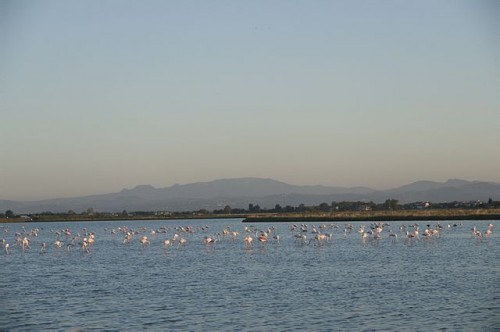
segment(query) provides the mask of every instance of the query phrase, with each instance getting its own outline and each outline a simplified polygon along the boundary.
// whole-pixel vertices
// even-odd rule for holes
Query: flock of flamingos
[[[293,241],[298,245],[316,245],[321,246],[331,242],[335,233],[345,237],[358,235],[362,243],[387,239],[393,242],[403,239],[406,244],[412,244],[419,240],[426,241],[441,237],[443,233],[461,227],[463,224],[452,224],[442,225],[438,223],[432,226],[428,223],[423,229],[417,224],[403,225],[394,230],[389,223],[379,222],[367,225],[354,226],[348,223],[341,227],[339,223],[323,224],[317,226],[309,224],[289,225],[287,235],[282,237],[275,226],[260,229],[253,226],[245,226],[241,232],[234,230],[229,226],[225,226],[221,232],[211,233],[211,229],[208,225],[195,227],[189,226],[179,226],[175,227],[163,226],[156,229],[149,229],[145,227],[134,229],[126,226],[110,229],[105,228],[104,231],[116,238],[125,246],[135,245],[143,249],[155,243],[160,242],[163,249],[168,250],[173,247],[179,249],[184,248],[189,242],[197,240],[191,235],[200,232],[204,234],[201,240],[207,247],[222,241],[242,241],[245,248],[250,248],[255,245],[265,245],[269,243],[279,243],[283,240]],[[41,255],[51,250],[66,250],[70,252],[77,249],[84,253],[90,253],[96,240],[96,233],[85,228],[75,233],[68,228],[60,230],[49,230],[53,235],[53,242],[37,242],[37,238],[43,229],[35,228],[28,230],[23,225],[21,230],[13,233],[14,237],[12,241],[1,239],[2,252],[7,255],[16,247],[22,252],[37,250]],[[471,228],[471,236],[480,242],[493,234],[493,224],[489,223],[483,233],[475,226]],[[12,235],[8,225],[2,227],[3,236]]]

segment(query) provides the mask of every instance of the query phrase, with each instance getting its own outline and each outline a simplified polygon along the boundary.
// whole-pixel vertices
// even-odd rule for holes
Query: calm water
[[[299,330],[318,331],[345,330],[458,330],[491,331],[500,329],[499,267],[496,228],[491,236],[480,241],[470,234],[473,226],[484,232],[489,222],[465,221],[449,228],[455,222],[440,222],[445,227],[440,238],[405,240],[399,226],[413,224],[393,222],[386,226],[380,240],[362,239],[357,230],[362,223],[352,223],[353,231],[346,236],[344,232],[345,223],[328,224],[321,232],[333,234],[333,239],[320,245],[315,241],[303,243],[293,237],[289,224],[254,224],[255,230],[275,226],[280,239],[279,244],[270,237],[268,243],[255,243],[250,247],[243,242],[245,224],[238,220],[143,221],[124,221],[81,223],[32,223],[0,225],[1,235],[11,246],[10,254],[0,252],[0,330],[46,330],[79,331],[98,330],[281,331]],[[89,254],[79,248],[78,239],[69,253],[65,245],[78,233],[84,238],[85,229],[96,234]],[[177,226],[191,226],[195,233],[179,233],[188,241],[182,248],[177,245],[164,249],[162,241],[175,235]],[[227,236],[208,246],[203,241],[204,236],[222,232],[227,226],[241,233],[236,241]],[[30,248],[23,252],[20,246],[15,245],[16,233],[28,232],[35,228],[40,229],[37,237],[31,236]],[[123,243],[124,236],[118,227],[127,227],[140,232],[127,244]],[[53,244],[59,230],[71,228],[71,236],[60,235],[64,246],[57,250]],[[143,248],[138,241],[143,234],[147,236],[152,244]],[[399,237],[395,242],[388,235],[391,228]],[[47,242],[47,253],[40,253],[41,242]],[[150,230],[164,230],[168,232],[152,235]],[[308,237],[312,238],[312,224],[308,224]],[[420,222],[420,232],[426,227],[427,222]],[[200,228],[207,225],[208,231]]]

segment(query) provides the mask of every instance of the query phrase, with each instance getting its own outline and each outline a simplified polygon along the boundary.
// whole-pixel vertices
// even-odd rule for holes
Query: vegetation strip
[[[456,210],[450,209],[444,209],[440,210],[423,210],[383,211],[366,211],[362,212],[350,211],[322,214],[292,214],[252,215],[243,220],[243,222],[288,222],[345,221],[408,221],[431,220],[500,220],[500,209],[460,209]]]

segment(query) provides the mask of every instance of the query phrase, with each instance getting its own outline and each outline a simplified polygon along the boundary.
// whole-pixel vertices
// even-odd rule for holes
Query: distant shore
[[[84,216],[64,217],[56,216],[58,217],[45,216],[42,218],[27,218],[23,217],[9,218],[0,218],[0,223],[18,223],[31,222],[35,223],[40,222],[89,222],[112,221],[139,221],[162,220],[168,221],[175,220],[211,219],[232,219],[239,218],[243,219],[247,217],[247,215],[236,215],[232,214],[214,215],[196,215],[166,216],[115,216],[111,217],[107,216]]]
[[[460,209],[455,210],[451,209],[445,210],[415,210],[393,211],[354,211],[338,212],[318,214],[301,214],[297,213],[291,214],[255,215],[249,216],[242,221],[246,223],[267,222],[288,222],[292,223],[301,222],[337,222],[364,221],[368,222],[389,221],[432,221],[455,220],[500,220],[500,209],[476,209],[472,210]]]
[[[248,223],[271,222],[288,222],[292,223],[305,222],[339,222],[362,221],[370,222],[385,221],[431,221],[454,220],[500,220],[500,209],[440,209],[438,210],[408,210],[386,211],[353,211],[322,213],[270,213],[248,214],[185,214],[173,216],[101,216],[97,215],[93,216],[85,216],[79,215],[71,216],[47,216],[32,218],[19,217],[13,218],[0,218],[0,223],[43,222],[88,222],[111,221],[142,221],[161,220],[165,221],[180,220],[207,219],[218,219],[241,218],[243,222]]]

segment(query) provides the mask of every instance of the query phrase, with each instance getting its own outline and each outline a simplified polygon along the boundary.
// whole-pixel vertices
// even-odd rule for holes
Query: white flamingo
[[[207,244],[212,244],[216,242],[217,240],[217,238],[216,237],[206,236],[205,236],[203,240],[204,243]]]
[[[188,241],[184,238],[180,238],[179,241],[179,243],[178,248],[185,245],[187,242]]]
[[[22,246],[22,250],[25,251],[25,250],[30,248],[29,244],[30,240],[26,237],[25,236],[22,240],[21,244]]]
[[[148,245],[150,244],[150,242],[146,236],[142,236],[140,240],[141,245],[143,248]]]
[[[251,246],[253,241],[253,238],[249,235],[248,235],[244,238],[244,242],[245,242],[247,246]]]
[[[397,234],[396,234],[392,232],[390,232],[389,236],[392,240],[393,242],[397,240]]]

